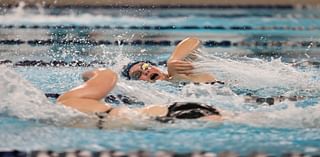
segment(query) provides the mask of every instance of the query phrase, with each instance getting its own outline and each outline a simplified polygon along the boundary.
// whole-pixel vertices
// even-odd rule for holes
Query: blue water
[[[25,41],[39,39],[55,39],[59,40],[70,39],[86,39],[115,41],[120,40],[132,41],[136,39],[149,40],[168,40],[174,42],[189,36],[197,36],[203,41],[213,40],[218,41],[226,40],[234,42],[274,41],[291,42],[298,42],[307,41],[313,43],[307,46],[260,47],[254,46],[210,47],[203,46],[201,51],[206,52],[208,56],[204,63],[218,78],[226,82],[226,86],[211,86],[207,85],[195,86],[191,84],[181,87],[171,83],[163,82],[149,84],[139,81],[127,81],[121,78],[113,94],[119,93],[136,97],[147,104],[156,103],[165,103],[181,100],[206,102],[233,113],[240,113],[243,117],[239,116],[233,120],[220,123],[209,123],[194,121],[180,122],[176,124],[155,124],[142,129],[121,128],[115,129],[78,128],[54,124],[42,119],[42,111],[36,109],[32,112],[24,113],[23,107],[32,106],[32,98],[13,96],[12,103],[0,103],[0,142],[0,148],[6,149],[31,150],[40,150],[47,149],[59,151],[74,149],[99,150],[112,149],[128,152],[139,150],[148,150],[153,152],[163,150],[179,152],[202,151],[220,152],[230,150],[243,154],[248,154],[254,151],[262,151],[275,156],[286,152],[295,151],[311,154],[320,154],[320,105],[319,101],[320,93],[320,72],[319,67],[310,65],[292,67],[291,64],[306,61],[316,62],[320,60],[319,49],[316,44],[319,40],[320,28],[319,11],[315,9],[289,9],[279,10],[261,9],[257,10],[253,9],[204,9],[200,10],[190,9],[144,9],[140,10],[130,9],[84,9],[80,10],[60,9],[31,9],[15,8],[15,10],[1,10],[0,21],[1,26],[15,25],[14,29],[0,27],[0,39],[20,39]],[[87,62],[96,61],[102,61],[106,64],[94,66],[98,67],[107,67],[119,72],[120,67],[129,60],[148,59],[157,62],[166,60],[174,48],[173,43],[169,46],[127,45],[81,45],[73,44],[67,45],[59,44],[34,46],[26,44],[18,45],[9,45],[1,44],[0,49],[0,60],[10,59],[14,62],[26,60],[41,60],[49,62],[55,60],[71,61],[78,60]],[[44,93],[61,93],[81,83],[80,73],[93,67],[26,67],[7,65]],[[244,102],[242,98],[247,92],[260,96],[297,95],[307,96],[307,98],[297,102],[287,101],[270,106]],[[127,29],[131,26],[160,26],[221,26],[227,28],[234,26],[249,26],[256,29],[249,30],[215,29],[195,29],[143,30]],[[18,28],[22,25],[54,26],[65,25],[88,26],[90,29],[32,29]],[[262,30],[261,27],[302,27],[304,30],[290,30],[280,29]],[[63,121],[62,113],[54,112],[53,117]],[[95,29],[94,26],[109,26],[114,29]],[[52,108],[56,107],[54,99],[50,99]],[[127,27],[123,29],[116,29],[117,26]]]
[[[133,150],[174,150],[178,152],[202,151],[208,151],[219,152],[222,150],[233,150],[243,154],[255,151],[263,151],[272,154],[284,153],[290,150],[303,151],[314,148],[318,146],[319,133],[318,129],[278,129],[250,127],[242,125],[228,124],[222,124],[214,128],[173,129],[165,129],[167,128],[152,130],[108,130],[86,129],[64,128],[58,128],[10,118],[1,118],[1,139],[9,142],[0,146],[4,148],[13,148],[25,150],[44,149],[53,149],[57,151],[75,149],[95,150],[112,149],[124,151]],[[303,138],[301,135],[308,133]]]

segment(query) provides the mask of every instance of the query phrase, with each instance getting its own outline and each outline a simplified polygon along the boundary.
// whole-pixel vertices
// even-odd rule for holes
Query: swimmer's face
[[[130,68],[129,73],[130,78],[133,80],[142,80],[150,82],[154,82],[157,80],[165,80],[166,78],[166,74],[162,72],[159,68],[150,64],[150,63],[141,62],[137,64],[136,64]]]

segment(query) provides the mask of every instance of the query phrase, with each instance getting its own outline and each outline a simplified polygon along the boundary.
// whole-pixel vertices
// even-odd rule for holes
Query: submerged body
[[[113,118],[121,118],[126,119],[132,114],[144,116],[152,118],[167,118],[190,119],[194,119],[198,118],[202,119],[209,120],[219,121],[223,119],[219,111],[214,108],[210,106],[196,103],[190,104],[177,104],[169,106],[161,104],[155,105],[149,105],[145,107],[139,108],[118,107],[112,107],[111,105],[103,103],[100,100],[104,98],[114,87],[117,81],[117,75],[112,71],[108,69],[99,69],[85,73],[87,77],[91,77],[85,83],[67,92],[60,96],[57,100],[59,103],[69,107],[71,107],[85,113],[108,113],[108,117]]]
[[[197,103],[175,103],[171,105],[158,104],[150,105],[140,108],[129,108],[125,106],[121,107],[112,107],[111,105],[103,103],[100,100],[104,98],[114,87],[118,79],[116,73],[108,69],[99,69],[83,73],[83,79],[87,82],[65,93],[58,98],[59,103],[73,108],[85,113],[107,113],[109,118],[117,118],[128,119],[131,114],[145,116],[163,122],[165,122],[171,119],[201,119],[218,121],[222,120],[222,116],[218,110],[211,106]],[[195,50],[200,46],[200,39],[190,37],[179,43],[169,59],[167,63],[168,67],[168,73],[162,72],[160,69],[150,62],[136,62],[127,66],[127,68],[121,73],[129,79],[140,80],[151,82],[158,80],[166,80],[170,81],[175,80],[186,80],[196,82],[216,82],[215,78],[212,75],[205,73],[192,74],[193,67],[189,59],[195,59]]]

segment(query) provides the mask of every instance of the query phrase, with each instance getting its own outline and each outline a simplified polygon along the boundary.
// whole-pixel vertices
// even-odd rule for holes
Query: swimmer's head
[[[121,71],[122,76],[123,76],[130,80],[142,80],[150,82],[154,82],[157,80],[165,80],[166,78],[166,74],[159,69],[156,65],[156,64],[149,61],[138,61],[136,62],[130,63],[123,67],[122,72]]]

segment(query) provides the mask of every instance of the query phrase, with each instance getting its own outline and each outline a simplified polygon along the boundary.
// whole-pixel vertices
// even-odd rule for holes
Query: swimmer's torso
[[[150,105],[150,106],[143,108],[129,108],[125,106],[116,108],[113,108],[108,114],[110,118],[114,118],[115,117],[119,118],[124,118],[129,117],[133,115],[141,116],[156,117],[164,116],[167,114],[168,110],[169,109],[165,106],[161,105]]]
[[[134,109],[126,107],[127,106],[112,109],[109,113],[108,111],[108,117],[113,119],[113,118],[129,120],[132,119],[129,117],[142,117],[146,118],[147,117],[152,118],[152,119],[161,117],[179,119],[195,119],[216,120],[214,121],[219,120],[218,121],[222,120],[221,114],[218,110],[213,107],[207,105],[195,103],[175,103],[169,106],[159,105],[151,105],[144,108],[138,108]]]

